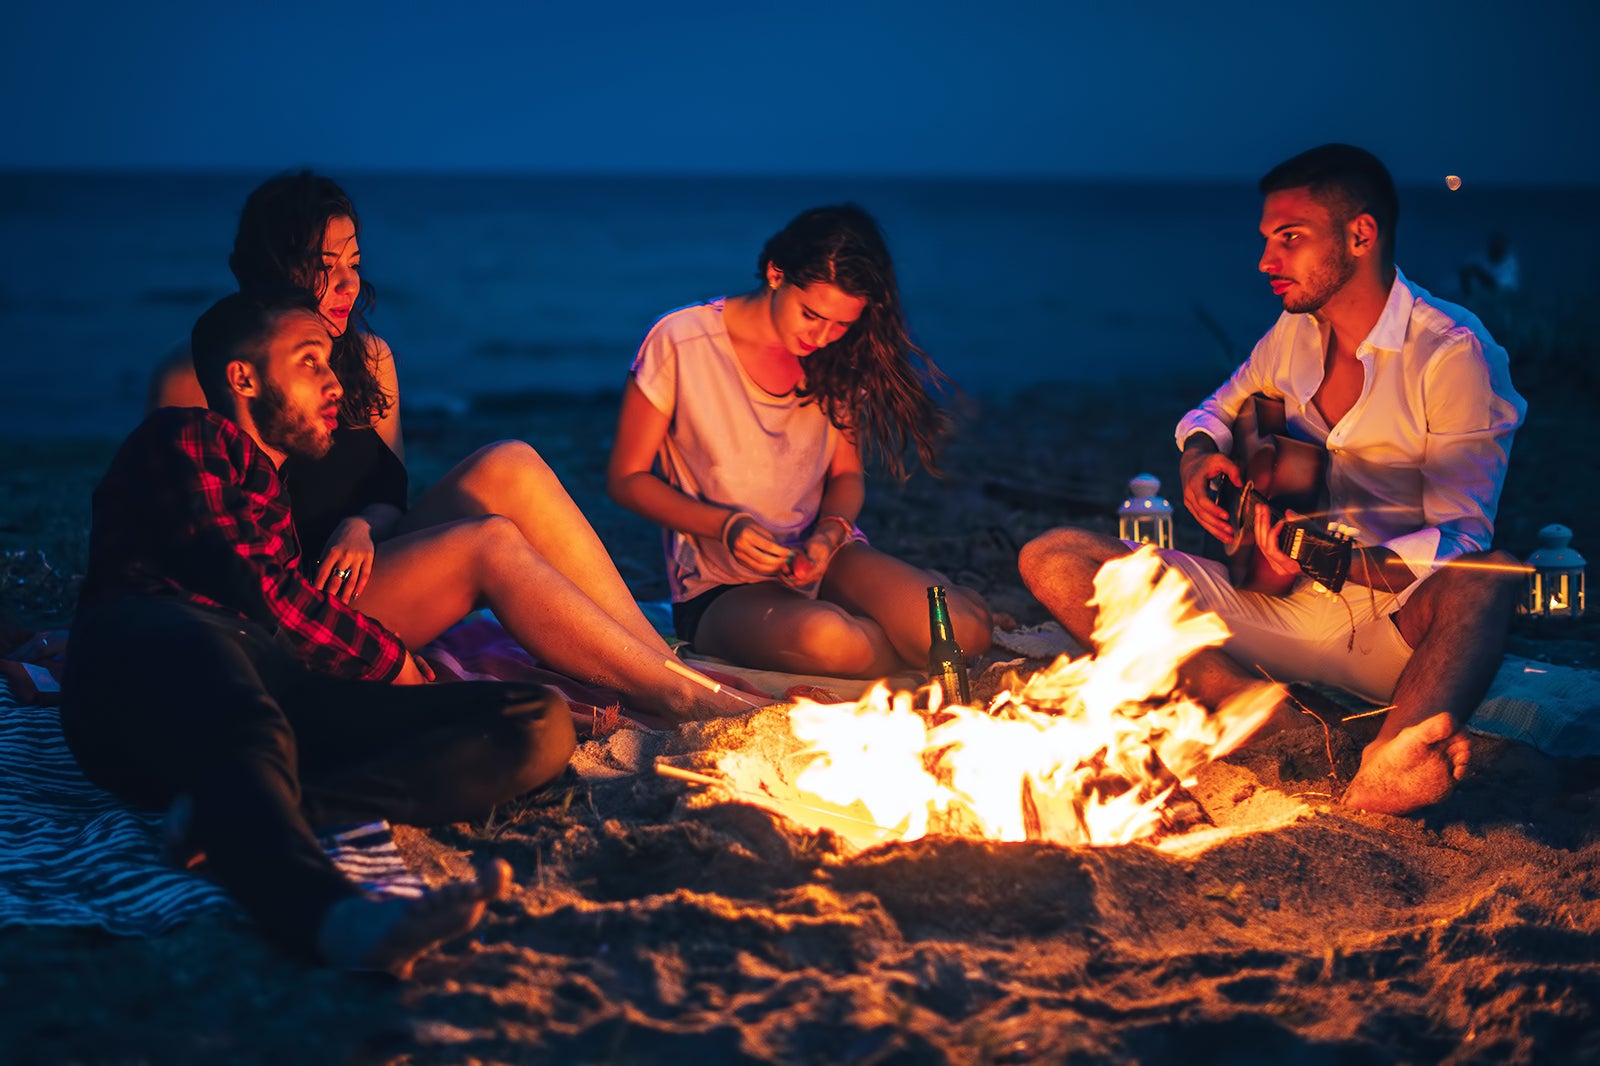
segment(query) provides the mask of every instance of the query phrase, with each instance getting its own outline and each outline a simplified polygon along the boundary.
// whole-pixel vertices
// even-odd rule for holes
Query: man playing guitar
[[[1261,180],[1263,254],[1259,263],[1285,311],[1229,380],[1178,423],[1184,503],[1207,532],[1228,544],[1238,537],[1234,514],[1247,514],[1259,559],[1289,587],[1281,594],[1234,588],[1225,565],[1171,550],[1161,554],[1192,582],[1198,608],[1219,613],[1232,633],[1223,648],[1203,651],[1186,664],[1181,681],[1196,698],[1213,707],[1264,673],[1275,680],[1327,682],[1391,707],[1380,733],[1367,749],[1342,802],[1363,809],[1400,814],[1440,801],[1465,771],[1469,746],[1461,725],[1476,707],[1499,665],[1516,585],[1505,572],[1516,560],[1488,549],[1512,440],[1527,407],[1510,383],[1507,355],[1470,312],[1437,299],[1407,279],[1394,265],[1393,246],[1398,204],[1392,180],[1380,160],[1359,148],[1334,144],[1310,150],[1274,168]],[[1302,574],[1302,566],[1281,549],[1284,520],[1260,505],[1229,512],[1212,495],[1218,478],[1239,491],[1247,485],[1230,453],[1234,419],[1256,393],[1282,402],[1289,435],[1326,448],[1328,509],[1316,519],[1354,531],[1354,545],[1338,597]],[[1077,640],[1088,644],[1096,613],[1087,604],[1099,565],[1130,550],[1123,542],[1081,529],[1056,529],[1026,545],[1018,562],[1025,584]],[[1286,706],[1278,723],[1295,720]]]

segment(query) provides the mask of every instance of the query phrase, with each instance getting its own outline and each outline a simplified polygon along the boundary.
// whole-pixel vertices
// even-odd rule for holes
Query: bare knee
[[[973,590],[961,588],[949,600],[952,625],[957,642],[968,655],[978,655],[987,651],[991,645],[993,634],[993,621],[992,614],[983,598]]]
[[[153,376],[147,391],[146,410],[153,410],[163,407],[207,407],[207,400],[199,384],[191,362],[186,358],[180,360],[170,360],[162,365]]]
[[[532,446],[520,440],[503,440],[486,445],[467,458],[462,478],[462,484],[476,495],[492,504],[501,500],[519,498],[555,477],[549,466]]]
[[[863,625],[876,625],[857,618],[836,605],[818,601],[814,609],[804,612],[792,635],[790,650],[812,669],[837,676],[861,676],[871,672],[877,660],[877,647]]]
[[[1464,606],[1485,605],[1501,599],[1510,600],[1521,583],[1520,561],[1506,551],[1496,551],[1468,554],[1455,561],[1461,565],[1446,564],[1430,578],[1430,582],[1438,581],[1436,596],[1441,602]]]
[[[1508,620],[1517,591],[1521,586],[1520,561],[1506,552],[1497,550],[1465,555],[1441,568],[1425,580],[1407,605],[1423,616],[1423,621],[1430,625],[1435,618],[1469,619],[1492,623]]]
[[[1059,527],[1040,535],[1025,545],[1019,554],[1018,568],[1024,584],[1037,595],[1040,589],[1057,587],[1066,581],[1087,579],[1091,580],[1102,564],[1109,559],[1125,553],[1126,549],[1120,542],[1089,530],[1072,527]]]

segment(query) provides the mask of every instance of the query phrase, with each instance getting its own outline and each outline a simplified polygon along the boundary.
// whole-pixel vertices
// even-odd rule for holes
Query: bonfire
[[[1252,687],[1212,712],[1178,692],[1179,666],[1197,651],[1221,644],[1228,632],[1218,616],[1194,610],[1182,575],[1162,565],[1154,550],[1146,547],[1102,567],[1095,584],[1097,654],[1058,660],[1026,681],[996,694],[986,707],[941,704],[937,685],[919,694],[876,685],[854,704],[823,704],[801,698],[788,712],[789,752],[777,758],[748,747],[718,754],[719,781],[736,795],[814,829],[831,829],[857,848],[939,834],[1003,841],[1039,840],[1070,846],[1123,844],[1174,830],[1177,800],[1202,766],[1232,750],[1267,720],[1283,696],[1282,688],[1268,684]]]

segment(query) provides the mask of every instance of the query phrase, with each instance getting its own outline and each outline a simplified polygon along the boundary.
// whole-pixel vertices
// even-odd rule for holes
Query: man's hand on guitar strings
[[[1180,462],[1180,472],[1183,488],[1183,499],[1186,507],[1206,532],[1224,543],[1232,543],[1236,534],[1227,512],[1212,496],[1212,483],[1220,478],[1224,478],[1236,487],[1243,487],[1238,468],[1230,458],[1216,451],[1214,444],[1208,449],[1191,445],[1186,448]]]
[[[1262,518],[1262,511],[1270,515],[1270,509],[1257,504],[1253,528],[1257,541],[1256,546],[1269,568],[1283,576],[1296,576],[1279,562],[1285,561],[1330,593],[1338,594],[1348,578],[1354,547],[1355,529],[1337,522],[1328,524],[1326,530],[1306,517],[1286,508],[1282,519],[1273,524],[1270,517]]]
[[[1286,509],[1283,520],[1274,522],[1271,511],[1268,507],[1257,504],[1252,507],[1253,513],[1255,544],[1257,552],[1273,571],[1281,576],[1299,576],[1302,572],[1301,564],[1283,552],[1279,546],[1279,535],[1287,524],[1304,517]]]

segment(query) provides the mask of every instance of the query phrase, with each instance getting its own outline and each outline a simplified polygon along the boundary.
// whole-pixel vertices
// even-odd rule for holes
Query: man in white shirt
[[[1379,159],[1353,146],[1333,144],[1310,150],[1274,168],[1262,180],[1262,270],[1285,310],[1231,379],[1181,421],[1177,430],[1185,504],[1208,533],[1230,543],[1237,531],[1209,491],[1219,477],[1241,486],[1240,470],[1229,456],[1234,418],[1253,393],[1283,399],[1290,435],[1326,447],[1328,518],[1357,530],[1347,585],[1337,598],[1303,577],[1282,597],[1234,589],[1223,564],[1170,550],[1161,554],[1192,581],[1198,607],[1218,613],[1231,629],[1227,643],[1194,656],[1181,674],[1183,686],[1210,707],[1258,679],[1325,681],[1391,707],[1380,733],[1368,747],[1343,802],[1364,809],[1400,814],[1442,800],[1465,771],[1469,744],[1460,726],[1480,701],[1499,664],[1516,587],[1513,557],[1488,550],[1512,439],[1527,406],[1510,384],[1506,354],[1471,313],[1433,297],[1399,273],[1392,258],[1398,203],[1391,177]],[[1125,543],[1089,531],[1058,528],[1026,545],[1018,562],[1025,584],[1076,639],[1088,644],[1096,613],[1088,604],[1099,565],[1130,550]],[[1300,575],[1300,566],[1276,547],[1279,528],[1265,508],[1255,508],[1252,531],[1264,563],[1280,576]],[[1276,721],[1286,725],[1295,715],[1286,706]]]

